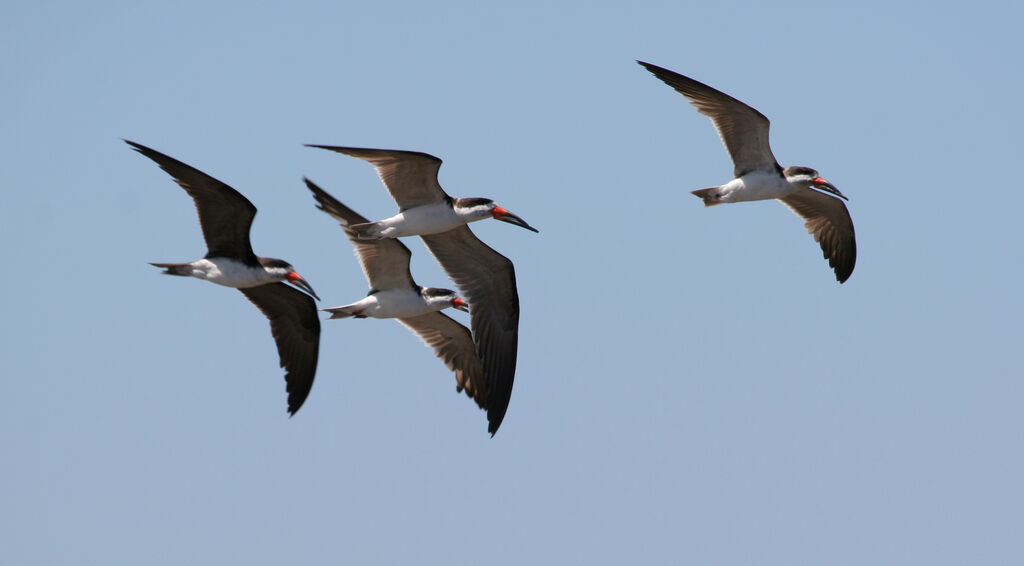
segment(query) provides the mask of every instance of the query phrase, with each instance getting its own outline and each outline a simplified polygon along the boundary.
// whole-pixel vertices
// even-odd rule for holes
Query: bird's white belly
[[[251,267],[236,260],[225,258],[202,259],[191,263],[192,269],[192,276],[226,286],[234,288],[247,288],[266,284],[276,280],[261,267]]]
[[[794,189],[783,177],[777,174],[756,171],[733,180],[722,186],[721,202],[735,202],[774,199],[784,197]]]
[[[381,235],[385,237],[398,237],[435,234],[447,231],[465,224],[466,220],[455,213],[451,206],[443,202],[408,209],[394,216],[379,222],[383,229]]]
[[[417,316],[438,310],[426,303],[419,293],[410,289],[406,290],[388,289],[369,295],[359,303],[364,303],[362,315],[377,318],[405,318]]]

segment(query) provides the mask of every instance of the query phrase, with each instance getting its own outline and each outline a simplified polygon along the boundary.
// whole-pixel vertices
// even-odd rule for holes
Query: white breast
[[[192,269],[192,276],[226,286],[234,288],[244,288],[257,286],[280,280],[260,267],[252,267],[233,259],[225,258],[202,259],[191,263]]]
[[[439,310],[438,308],[427,304],[419,293],[411,289],[388,289],[370,295],[359,302],[364,315],[376,318],[408,318]]]
[[[380,235],[393,238],[398,237],[435,234],[447,231],[465,224],[467,220],[458,216],[447,203],[443,202],[411,208],[396,215],[379,222],[383,229]]]
[[[773,172],[754,171],[722,186],[723,193],[722,202],[735,202],[772,199],[783,197],[794,189],[781,175]]]

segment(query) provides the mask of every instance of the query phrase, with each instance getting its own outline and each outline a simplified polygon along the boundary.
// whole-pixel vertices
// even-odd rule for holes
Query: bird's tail
[[[164,269],[163,274],[182,276],[191,276],[192,273],[191,264],[187,263],[149,263],[151,265]]]
[[[320,309],[324,312],[332,313],[329,319],[340,319],[352,317],[365,318],[365,315],[361,315],[359,309],[353,305],[345,305],[347,306],[333,307],[334,308]]]
[[[721,202],[721,196],[720,187],[712,187],[703,189],[691,191],[691,193],[699,197],[703,200],[705,206],[708,207],[723,203]]]
[[[355,235],[356,239],[363,240],[379,240],[383,238],[381,234],[383,227],[377,222],[367,222],[348,226],[348,229]]]

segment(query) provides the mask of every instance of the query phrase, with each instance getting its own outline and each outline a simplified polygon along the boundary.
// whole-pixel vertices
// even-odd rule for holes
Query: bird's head
[[[792,166],[784,169],[783,173],[787,181],[792,185],[797,185],[803,187],[810,187],[830,193],[843,199],[848,200],[836,187],[819,175],[817,171],[808,167],[796,166]]]
[[[484,198],[462,198],[455,199],[454,206],[458,213],[468,218],[472,221],[484,219],[489,216],[495,219],[515,225],[536,232],[540,232],[531,226],[521,218],[502,207],[498,205],[493,200]]]
[[[261,264],[267,272],[275,276],[280,281],[289,283],[307,292],[319,301],[320,299],[311,286],[294,268],[291,264],[283,260],[272,258],[258,258]]]
[[[421,294],[426,302],[430,305],[435,307],[439,310],[450,307],[465,312],[469,310],[468,303],[463,299],[459,297],[455,291],[448,289],[426,287],[421,289]]]

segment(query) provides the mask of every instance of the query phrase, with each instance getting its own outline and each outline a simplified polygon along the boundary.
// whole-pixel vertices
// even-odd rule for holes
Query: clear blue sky
[[[0,8],[0,165],[4,188],[0,230],[7,264],[2,305],[0,564],[491,564],[931,565],[1024,563],[1024,416],[1021,142],[1023,92],[1018,4],[980,1],[961,9],[888,2],[822,7],[807,3],[656,3],[325,2],[275,8],[246,3],[9,3]],[[238,188],[259,208],[252,236],[257,253],[291,260],[331,307],[363,297],[367,286],[343,233],[315,205],[300,179],[305,174],[366,217],[387,217],[396,209],[368,164],[301,144],[314,143],[418,150],[442,157],[441,183],[454,196],[490,196],[541,230],[539,235],[494,221],[473,225],[478,236],[515,261],[522,307],[518,372],[509,412],[496,438],[488,437],[485,414],[455,388],[455,379],[411,333],[390,320],[325,321],[319,373],[308,403],[290,420],[268,324],[237,291],[163,275],[146,262],[195,260],[205,252],[192,203],[164,172],[120,141],[132,139],[174,156]],[[798,217],[774,201],[705,208],[688,191],[728,181],[732,166],[709,121],[633,60],[643,59],[704,81],[756,107],[772,119],[772,146],[780,163],[815,167],[849,197],[860,249],[856,272],[840,287]],[[451,286],[419,241],[409,239],[418,283]]]

